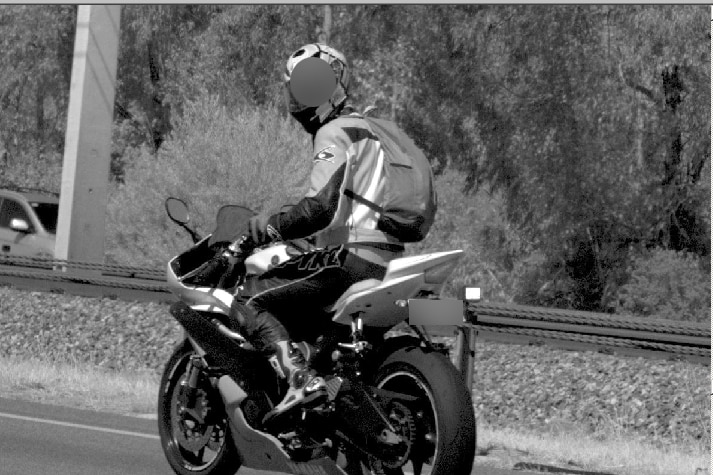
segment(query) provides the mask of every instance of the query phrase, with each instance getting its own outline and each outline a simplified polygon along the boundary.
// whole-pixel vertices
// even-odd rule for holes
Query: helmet
[[[316,43],[306,45],[291,54],[287,61],[284,76],[286,94],[290,112],[297,121],[310,133],[314,134],[322,125],[336,116],[343,108],[347,99],[350,80],[350,73],[345,56],[337,50],[324,44]],[[326,62],[331,68],[334,73],[336,81],[336,86],[332,94],[324,103],[316,105],[310,104],[304,104],[295,98],[293,91],[289,85],[295,68],[299,63],[308,58],[317,58]]]

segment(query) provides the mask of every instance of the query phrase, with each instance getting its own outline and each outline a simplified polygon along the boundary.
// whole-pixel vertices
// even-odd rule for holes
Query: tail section
[[[357,314],[361,317],[364,324],[377,327],[391,327],[408,318],[408,308],[399,302],[413,298],[423,292],[439,294],[463,253],[461,250],[455,250],[394,259],[388,265],[386,274],[382,282],[372,280],[357,283],[348,289],[333,308],[335,312],[333,319],[336,323],[351,324],[352,316]]]

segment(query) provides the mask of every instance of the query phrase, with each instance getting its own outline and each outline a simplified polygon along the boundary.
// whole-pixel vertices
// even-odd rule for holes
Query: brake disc
[[[225,430],[219,424],[215,424],[217,425],[212,426],[212,433],[210,439],[207,443],[207,447],[211,450],[216,452],[220,450],[222,444],[225,437]]]
[[[197,452],[208,444],[214,432],[214,425],[205,423],[209,408],[208,399],[206,393],[201,389],[197,389],[195,404],[191,407],[186,407],[184,394],[180,394],[181,390],[175,392],[172,402],[172,420],[173,432],[179,445],[183,448],[191,452]]]

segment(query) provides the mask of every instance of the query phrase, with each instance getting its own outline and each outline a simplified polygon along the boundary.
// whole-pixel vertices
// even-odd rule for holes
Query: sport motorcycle
[[[176,298],[169,311],[184,329],[184,339],[177,344],[163,370],[158,397],[158,423],[162,449],[174,473],[206,475],[233,474],[242,467],[274,473],[306,475],[394,475],[401,474],[465,475],[471,472],[475,453],[476,425],[471,393],[472,351],[467,335],[459,334],[458,345],[469,367],[459,367],[450,359],[447,345],[432,341],[427,325],[466,323],[464,301],[440,298],[444,285],[463,252],[458,250],[396,258],[389,263],[383,280],[371,279],[355,283],[320,315],[298,315],[302,326],[289,332],[309,363],[327,381],[327,401],[293,409],[276,424],[263,424],[263,417],[283,398],[288,383],[277,376],[265,355],[257,352],[229,319],[231,306],[243,283],[310,249],[309,240],[284,241],[256,247],[242,233],[254,212],[242,206],[228,205],[218,209],[215,231],[202,237],[190,224],[188,205],[175,197],[164,202],[169,218],[189,233],[194,245],[167,262],[167,284]]]

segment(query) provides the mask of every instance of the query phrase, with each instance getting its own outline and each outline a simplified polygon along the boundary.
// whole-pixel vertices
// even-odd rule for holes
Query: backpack
[[[393,236],[403,242],[417,242],[423,240],[433,224],[437,208],[437,198],[434,183],[434,176],[429,162],[422,150],[393,122],[371,117],[363,117],[371,131],[378,139],[384,154],[385,191],[383,203],[374,203],[349,190],[344,190],[346,196],[359,202],[378,212],[380,216],[377,223],[377,229]]]

